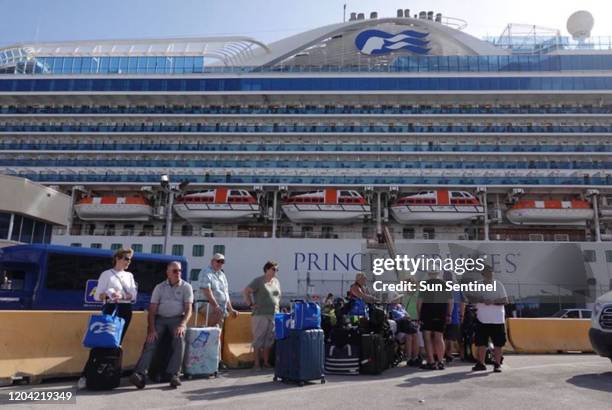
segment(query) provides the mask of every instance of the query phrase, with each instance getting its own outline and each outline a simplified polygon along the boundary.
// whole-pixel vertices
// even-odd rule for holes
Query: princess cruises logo
[[[428,37],[429,33],[420,32],[412,30],[408,30],[395,34],[388,33],[380,30],[367,30],[358,34],[355,40],[355,44],[361,53],[368,55],[379,55],[401,50],[407,50],[416,54],[425,55],[430,51]]]
[[[113,323],[94,322],[90,327],[90,331],[94,333],[94,334],[107,333],[113,335],[116,333],[116,327]]]

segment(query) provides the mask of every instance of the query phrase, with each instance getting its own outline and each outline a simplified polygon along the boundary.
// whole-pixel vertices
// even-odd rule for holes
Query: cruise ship
[[[612,78],[611,41],[589,37],[594,19],[586,12],[576,12],[566,23],[572,37],[530,26],[529,32],[511,26],[497,39],[479,39],[467,33],[463,22],[437,13],[400,10],[392,17],[352,12],[347,21],[317,28],[267,44],[247,36],[26,43],[0,49],[0,173],[27,178],[72,196],[69,226],[55,228],[52,243],[95,248],[132,247],[135,251],[181,255],[189,258],[192,279],[217,251],[226,254],[226,270],[234,298],[269,259],[281,262],[279,275],[285,295],[345,294],[357,271],[367,270],[370,256],[383,253],[454,256],[486,255],[515,301],[526,309],[541,304],[588,304],[612,287]]]

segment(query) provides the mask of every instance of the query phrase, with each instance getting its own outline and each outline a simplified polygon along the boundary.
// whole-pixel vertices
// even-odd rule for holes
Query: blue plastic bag
[[[292,323],[292,328],[297,330],[316,329],[321,328],[321,311],[319,305],[313,302],[307,302],[300,300],[294,301],[291,315]]]
[[[349,312],[349,316],[366,316],[367,314],[366,306],[363,300],[361,299],[353,299],[351,302],[351,308]]]
[[[275,339],[280,340],[286,338],[288,334],[290,326],[290,321],[291,315],[287,313],[276,313],[275,316]]]
[[[91,315],[87,330],[83,342],[83,346],[89,348],[115,348],[121,346],[121,336],[125,322],[123,318],[116,316],[117,310],[116,307],[112,315],[104,314]]]

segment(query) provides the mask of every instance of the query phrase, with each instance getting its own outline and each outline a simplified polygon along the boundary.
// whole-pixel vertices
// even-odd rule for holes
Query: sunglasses
[[[224,264],[224,260],[215,260],[215,262],[220,264]]]
[[[133,259],[126,257],[121,258],[125,261],[129,262]]]
[[[172,272],[175,273],[180,273],[183,271],[180,269],[173,269]]]

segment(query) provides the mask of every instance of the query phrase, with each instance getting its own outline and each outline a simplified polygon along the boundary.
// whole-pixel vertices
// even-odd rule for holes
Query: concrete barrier
[[[572,351],[589,352],[593,352],[588,336],[588,331],[590,327],[590,320],[586,319],[533,318],[509,318],[507,322],[508,339],[513,348],[516,353],[552,353]]]
[[[0,311],[0,379],[5,383],[13,379],[28,379],[32,384],[46,378],[80,375],[88,356],[89,349],[84,348],[81,343],[91,314],[96,312],[86,311]],[[123,368],[129,369],[134,367],[139,357],[146,334],[146,312],[134,312],[130,326],[123,344]]]
[[[240,312],[237,318],[228,317],[225,322],[222,334],[223,335],[222,346],[222,357],[225,364],[230,368],[238,368],[251,367],[254,362],[254,353],[251,345],[252,341],[251,322],[251,313],[247,312]]]

